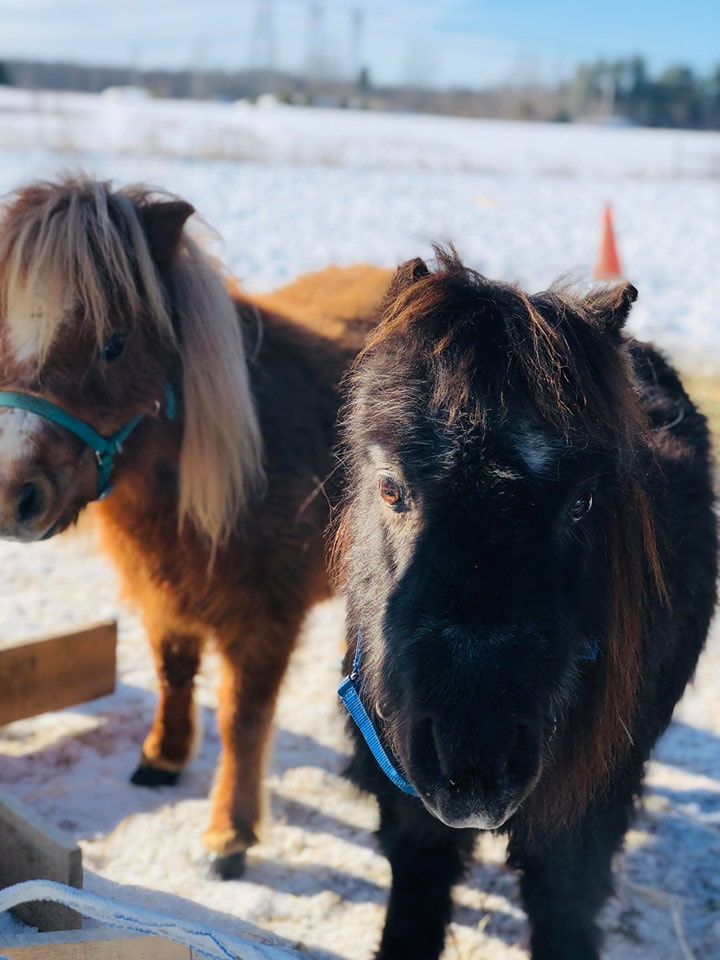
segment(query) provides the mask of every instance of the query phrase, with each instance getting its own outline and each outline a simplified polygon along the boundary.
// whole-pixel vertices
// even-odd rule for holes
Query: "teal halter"
[[[147,414],[141,413],[134,417],[109,438],[104,437],[87,423],[73,416],[54,403],[44,398],[20,392],[10,391],[0,391],[0,406],[25,410],[34,413],[63,427],[78,437],[93,450],[98,465],[99,475],[99,487],[96,499],[104,499],[111,490],[110,480],[112,472],[114,458],[122,449],[122,445],[144,418]],[[166,398],[165,411],[168,418],[173,420],[175,413],[175,397],[170,383],[166,381]]]

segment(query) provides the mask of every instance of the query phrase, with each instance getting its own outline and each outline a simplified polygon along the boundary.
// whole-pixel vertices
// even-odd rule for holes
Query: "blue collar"
[[[358,631],[354,661],[351,673],[343,681],[338,690],[339,695],[379,766],[394,785],[409,796],[419,797],[418,793],[396,768],[384,748],[359,695],[362,631]]]
[[[114,457],[121,452],[123,444],[144,418],[144,412],[135,416],[109,438],[104,437],[87,423],[73,416],[51,401],[44,398],[16,391],[0,391],[0,406],[22,409],[34,413],[62,426],[77,436],[93,450],[98,466],[99,475],[98,500],[105,498],[111,490],[110,478],[112,473]],[[173,419],[175,412],[175,397],[170,383],[166,381],[166,396],[165,411],[168,418]],[[157,409],[161,409],[161,404],[157,401]]]

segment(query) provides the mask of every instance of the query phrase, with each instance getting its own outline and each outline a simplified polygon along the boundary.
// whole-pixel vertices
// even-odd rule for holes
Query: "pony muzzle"
[[[39,472],[26,476],[21,475],[16,479],[0,485],[0,537],[23,542],[31,542],[42,538],[52,526],[52,515],[56,498],[54,489],[49,479]]]
[[[466,725],[459,725],[456,714],[439,719],[418,718],[410,725],[400,749],[404,765],[417,787],[422,802],[431,814],[451,828],[498,829],[511,818],[537,781],[541,767],[543,732],[540,724],[477,718]]]

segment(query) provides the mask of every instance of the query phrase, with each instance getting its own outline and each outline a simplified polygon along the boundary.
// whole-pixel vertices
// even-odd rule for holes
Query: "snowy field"
[[[391,265],[415,255],[430,255],[432,241],[453,240],[468,261],[492,276],[540,289],[562,274],[586,280],[593,263],[602,204],[612,200],[625,272],[641,291],[631,322],[636,334],[652,337],[695,371],[715,370],[720,350],[720,136],[652,131],[556,127],[185,103],[142,102],[0,91],[0,193],[31,179],[78,167],[120,183],[143,180],[172,190],[193,202],[222,238],[221,254],[249,289],[264,290],[326,263],[364,260]],[[0,543],[0,644],[114,615],[120,622],[119,686],[116,694],[90,705],[9,725],[0,732],[0,784],[77,838],[83,848],[88,889],[201,919],[233,932],[239,918],[285,937],[319,960],[369,960],[378,939],[390,874],[370,835],[377,821],[374,805],[341,780],[346,745],[335,695],[342,639],[342,607],[338,600],[313,611],[283,688],[268,782],[269,815],[262,844],[253,850],[245,880],[223,885],[206,879],[201,840],[219,745],[214,717],[216,662],[209,656],[198,686],[206,730],[203,749],[177,788],[143,792],[127,783],[152,714],[154,678],[138,620],[116,602],[113,574],[80,535],[29,547]],[[716,633],[670,729],[648,769],[646,800],[617,868],[617,894],[603,915],[611,960],[718,960],[720,956],[720,637]],[[446,960],[523,960],[527,933],[514,876],[503,864],[503,841],[483,836],[470,880],[460,886]]]
[[[110,99],[68,94],[34,94],[0,88],[0,193],[28,179],[80,168],[121,183],[140,180],[171,189],[189,199],[224,238],[224,258],[252,290],[268,288],[332,261],[344,264],[364,260],[392,266],[409,257],[430,254],[432,242],[452,239],[468,262],[490,275],[539,290],[563,274],[586,279],[595,259],[601,208],[606,201],[613,203],[624,270],[641,293],[633,314],[633,328],[694,362],[720,356],[720,270],[720,134],[526,124],[287,108],[259,109],[228,104]]]

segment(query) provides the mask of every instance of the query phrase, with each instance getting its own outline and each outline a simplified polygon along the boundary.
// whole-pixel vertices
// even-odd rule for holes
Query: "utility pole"
[[[255,0],[255,11],[251,33],[250,67],[255,69],[270,71],[274,69],[276,48],[274,6],[274,0]]]
[[[351,12],[351,70],[352,74],[351,79],[353,83],[358,83],[361,71],[365,65],[363,62],[363,46],[365,19],[365,11],[360,7],[355,7]]]
[[[325,70],[325,8],[323,3],[318,0],[309,0],[308,5],[306,68],[306,74],[309,79],[318,79]]]
[[[193,49],[190,72],[190,93],[192,98],[197,100],[206,98],[206,88],[204,71],[203,66],[205,62],[205,56],[207,44],[207,38],[202,36],[195,41]]]

